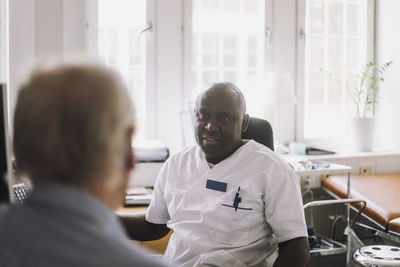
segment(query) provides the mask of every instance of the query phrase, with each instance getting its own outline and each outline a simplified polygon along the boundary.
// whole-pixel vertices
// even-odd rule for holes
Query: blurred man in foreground
[[[0,266],[39,266],[43,267],[66,266],[163,266],[163,264],[146,256],[144,252],[132,246],[119,222],[112,212],[123,203],[130,172],[134,166],[131,141],[134,130],[133,117],[133,107],[124,85],[115,73],[103,67],[92,65],[63,65],[47,70],[41,70],[34,72],[27,83],[20,89],[15,111],[13,144],[19,175],[26,175],[32,180],[34,188],[26,203],[19,205],[0,206]]]

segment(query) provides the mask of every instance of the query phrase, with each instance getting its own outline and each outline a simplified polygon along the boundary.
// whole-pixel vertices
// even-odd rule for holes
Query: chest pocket
[[[201,213],[203,209],[202,205],[204,200],[197,195],[188,191],[180,190],[175,190],[168,192],[165,197],[168,207],[168,211],[171,218],[170,223],[177,223],[184,222],[186,223],[200,220],[202,216]]]
[[[241,197],[242,199],[236,211],[232,206],[234,196],[234,192],[227,192],[224,196],[217,200],[215,204],[214,219],[215,219],[214,226],[211,228],[210,237],[218,243],[234,246],[241,246],[249,243],[249,232],[254,222],[255,202],[247,197]]]

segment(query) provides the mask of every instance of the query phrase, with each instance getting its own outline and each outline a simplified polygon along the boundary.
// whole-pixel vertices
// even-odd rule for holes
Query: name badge
[[[214,190],[222,192],[226,192],[227,187],[227,183],[217,181],[208,179],[207,178],[206,187],[208,189]]]

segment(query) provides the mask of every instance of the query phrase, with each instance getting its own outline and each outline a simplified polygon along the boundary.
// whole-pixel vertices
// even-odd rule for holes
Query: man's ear
[[[242,133],[246,131],[247,131],[249,120],[249,116],[250,115],[246,114],[243,116],[242,127]]]
[[[132,141],[134,130],[133,128],[129,130],[128,136],[128,140],[129,140],[127,144],[127,148],[128,150],[126,154],[125,165],[126,168],[130,170],[133,169],[133,168],[135,164],[135,160],[133,148],[131,144],[132,144]]]
[[[133,151],[133,148],[131,148],[127,154],[125,162],[126,162],[125,167],[130,170],[134,168],[135,163],[135,159]]]

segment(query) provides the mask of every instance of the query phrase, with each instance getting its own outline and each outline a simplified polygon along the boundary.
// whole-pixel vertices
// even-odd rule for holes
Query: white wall
[[[34,0],[14,0],[9,2],[9,75],[10,103],[11,117],[13,114],[13,109],[16,97],[16,89],[20,83],[24,79],[28,69],[31,67],[34,61]]]
[[[381,100],[378,107],[377,114],[378,118],[377,145],[385,149],[394,150],[400,150],[400,61],[400,18],[399,14],[400,8],[400,1],[396,0],[377,0],[376,11],[376,61],[381,64],[393,59],[393,64],[385,76],[385,81],[381,87]]]
[[[63,53],[63,9],[62,0],[36,0],[35,3],[34,18],[35,16],[35,26],[34,30],[35,36],[35,57],[50,58],[55,58],[53,59],[61,58]]]
[[[44,61],[67,58],[71,55],[84,52],[85,44],[85,16],[84,11],[85,1],[79,0],[13,0],[9,2],[9,78],[11,110],[13,110],[19,85],[27,78],[28,73],[34,65]]]
[[[80,54],[85,53],[85,38],[86,32],[85,1],[79,0],[35,0],[35,7],[34,11],[35,21],[35,26],[34,30],[35,34],[35,61],[48,60],[68,59],[72,57],[76,57]]]
[[[86,28],[85,5],[85,1],[81,0],[63,0],[63,15],[62,20],[63,28],[63,53],[65,58],[71,55],[78,55],[84,53],[86,49]]]

